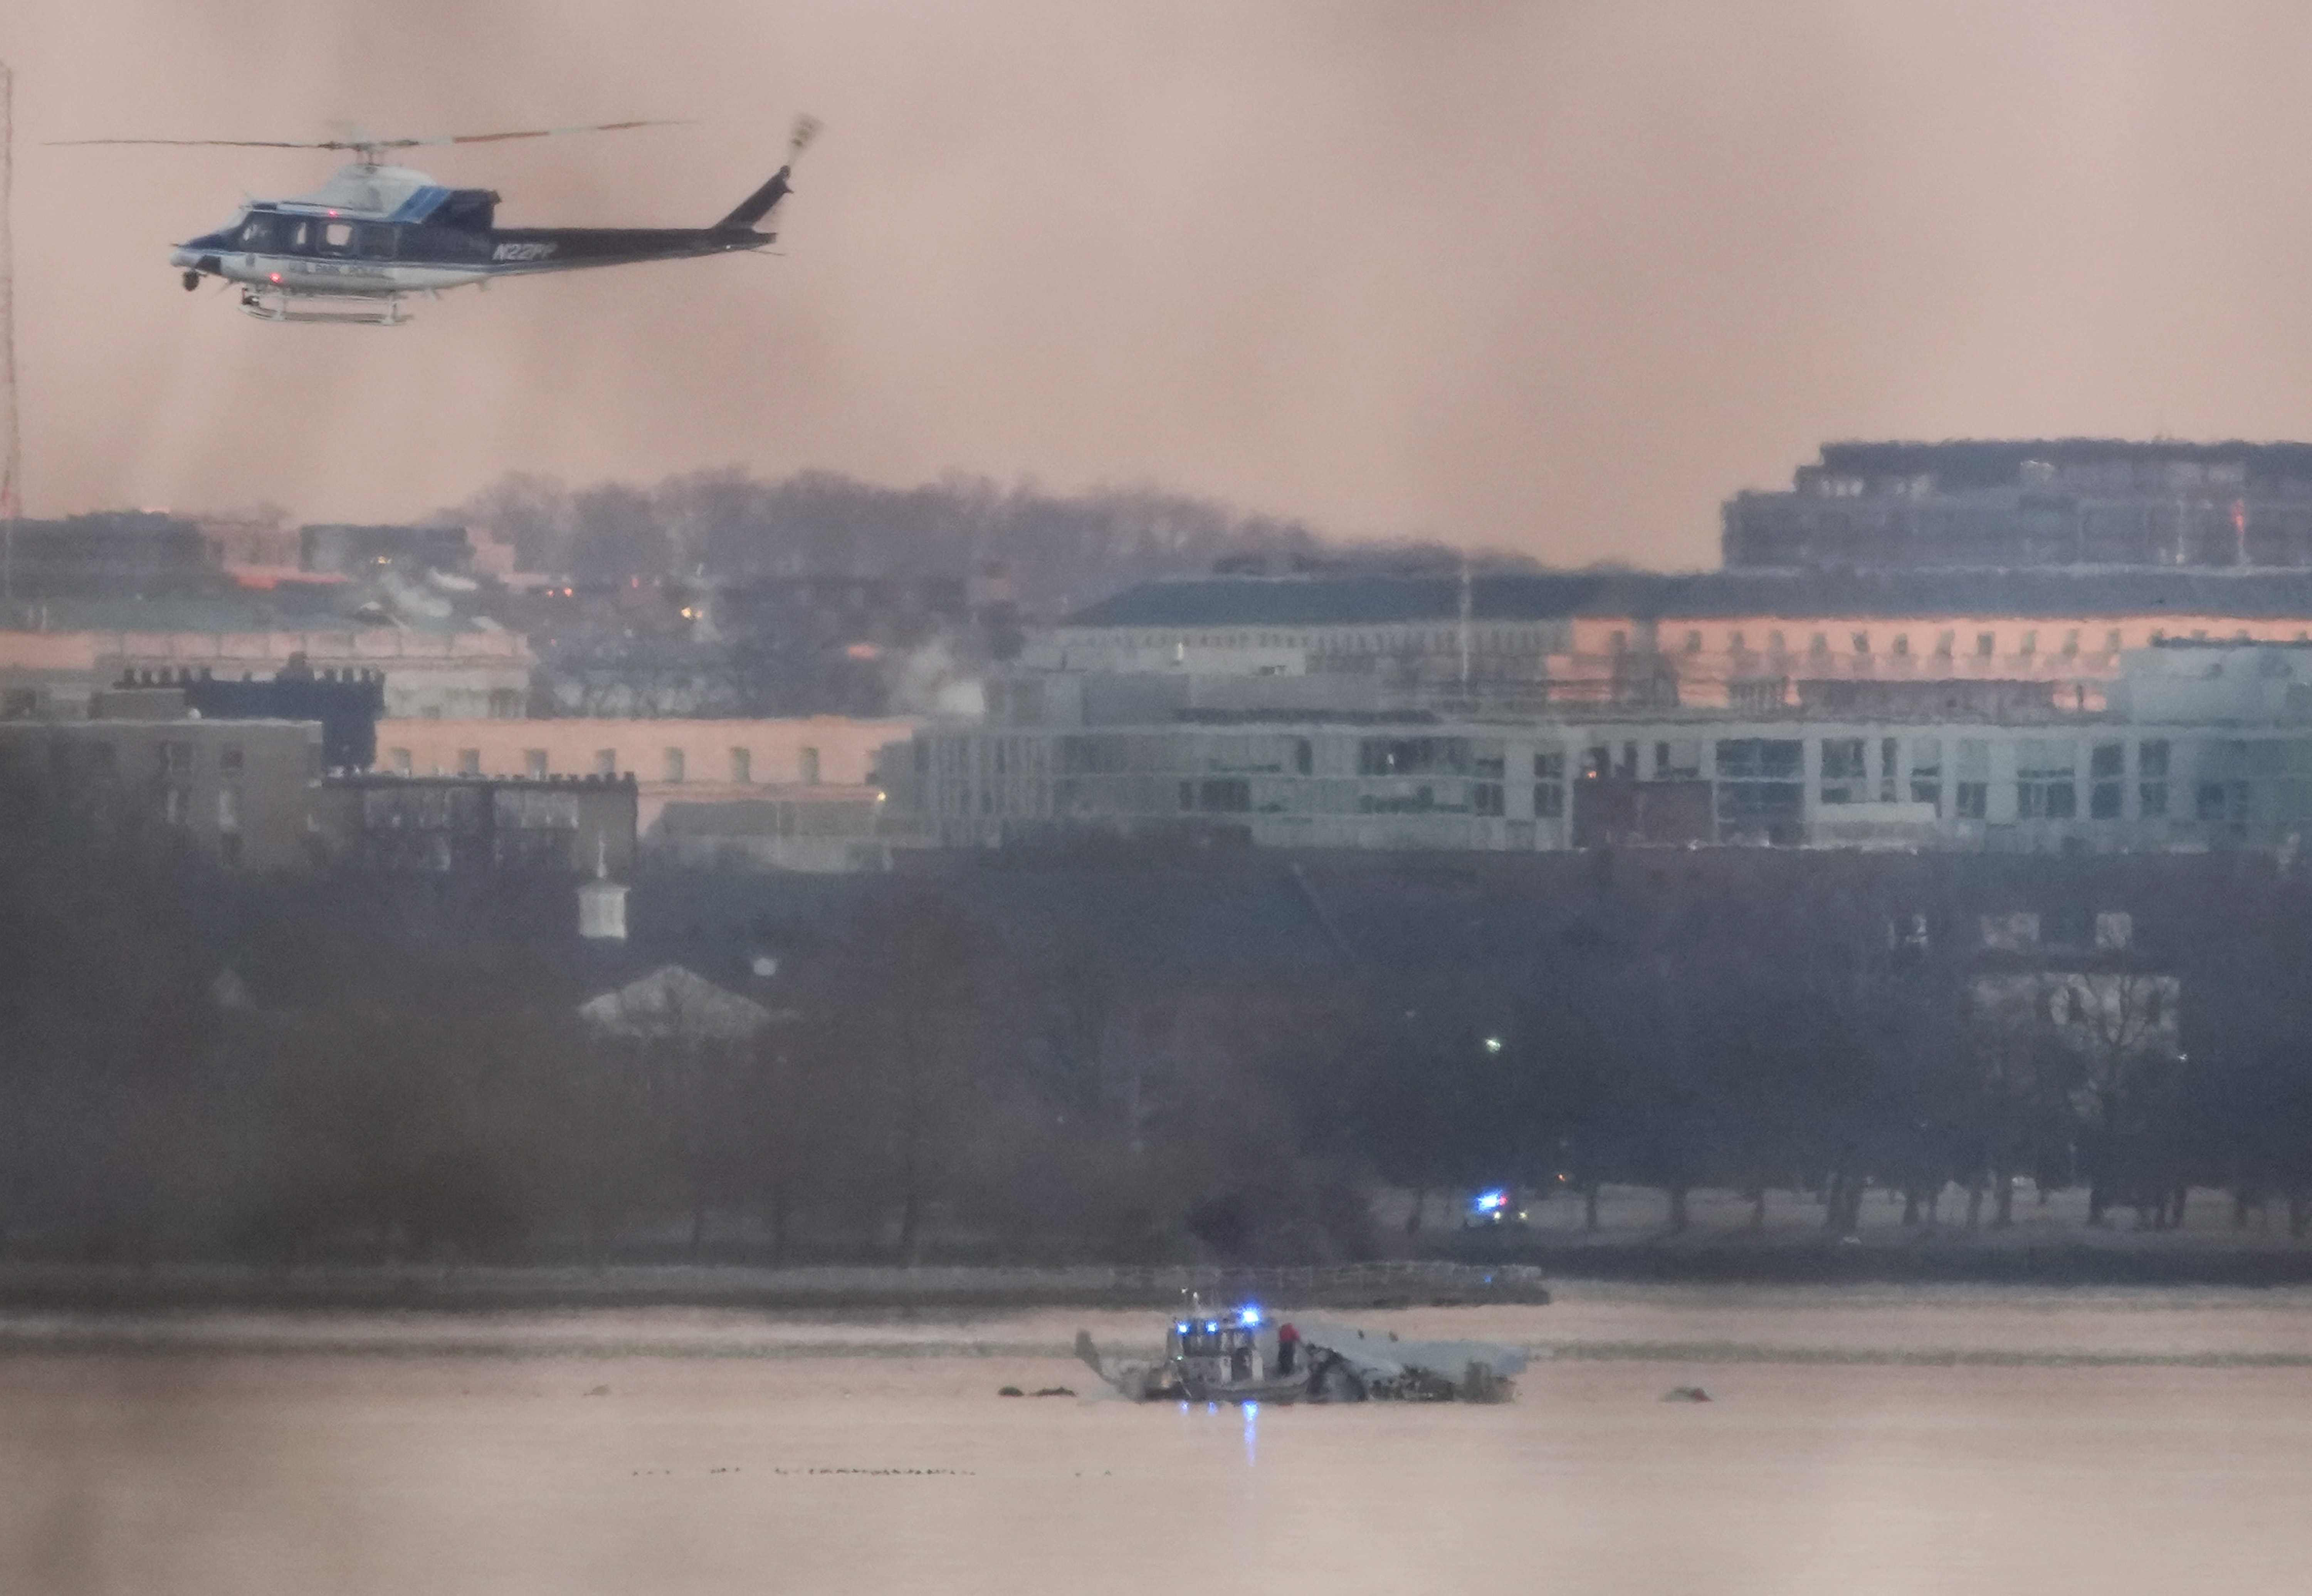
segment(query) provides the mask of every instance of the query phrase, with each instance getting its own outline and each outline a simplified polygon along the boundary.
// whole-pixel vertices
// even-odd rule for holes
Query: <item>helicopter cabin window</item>
[[[353,223],[338,221],[331,221],[323,225],[321,246],[326,250],[341,253],[349,249],[354,233]]]
[[[356,228],[355,253],[364,259],[390,260],[397,257],[397,229],[389,225],[367,224]]]

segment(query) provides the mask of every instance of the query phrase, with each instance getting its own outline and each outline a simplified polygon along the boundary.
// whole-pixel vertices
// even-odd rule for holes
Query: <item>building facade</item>
[[[1371,849],[1547,850],[1621,843],[1798,845],[2054,851],[2292,847],[2312,824],[2312,646],[2173,644],[2128,652],[2124,673],[2089,709],[2049,699],[1970,700],[1950,691],[1911,703],[1841,710],[1806,698],[1757,710],[1567,705],[1518,718],[1354,702],[1344,693],[1327,704],[1291,680],[1041,676],[998,684],[1001,711],[984,725],[928,728],[915,736],[902,771],[886,768],[894,799],[938,844],[985,846],[1059,840],[1073,834],[1223,836],[1265,846]]]
[[[906,741],[918,724],[911,720],[868,720],[821,716],[784,720],[631,720],[563,718],[521,720],[387,719],[379,722],[377,771],[389,775],[547,778],[576,775],[630,775],[637,784],[641,826],[649,833],[668,804],[726,804],[775,798],[791,801],[871,801],[875,795],[878,756],[887,744]]]
[[[148,720],[131,705],[123,708],[136,718],[0,722],[0,761],[95,841],[124,845],[182,843],[230,868],[273,871],[306,867],[315,858],[314,796],[323,774],[322,728],[316,722],[255,720],[205,720],[177,712]]]
[[[627,776],[547,778],[400,777],[369,772],[332,774],[322,783],[315,807],[316,824],[333,856],[359,867],[387,872],[579,874],[632,875],[635,854],[636,784]]]
[[[2170,641],[2312,642],[2312,571],[1825,571],[1595,572],[1428,577],[1210,577],[1143,583],[1034,640],[1019,661],[1026,677],[1047,676],[1322,677],[1361,685],[1375,706],[1523,714],[1576,706],[1776,711],[1812,699],[1914,700],[1949,683],[2040,698],[2075,711],[2097,708],[2125,651]]]
[[[1789,492],[1739,493],[1723,506],[1722,549],[1728,567],[2312,567],[2312,444],[2066,440],[1839,443],[1823,445],[1817,462],[1799,467]]]
[[[66,606],[35,606],[31,626],[0,630],[0,716],[44,719],[85,716],[91,698],[124,676],[190,675],[231,680],[270,678],[293,667],[324,679],[381,679],[387,715],[411,719],[515,719],[527,712],[533,657],[523,637],[503,630],[426,631],[385,624],[348,629],[215,630],[205,625],[171,626],[164,613],[147,630],[75,625]],[[247,622],[237,614],[227,624],[239,628]],[[45,624],[52,610],[57,625]]]

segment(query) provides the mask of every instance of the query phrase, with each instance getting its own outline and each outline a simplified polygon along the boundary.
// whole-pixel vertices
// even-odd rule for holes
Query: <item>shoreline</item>
[[[1550,1283],[1729,1286],[1981,1285],[2054,1288],[2220,1286],[2255,1289],[2312,1286],[2312,1248],[2233,1247],[2121,1233],[2101,1237],[1998,1241],[1932,1234],[1844,1243],[1817,1238],[1624,1237],[1572,1243],[1528,1235],[1470,1237],[1449,1258],[1268,1268],[1078,1266],[879,1265],[617,1264],[597,1269],[560,1265],[316,1265],[284,1269],[226,1264],[0,1264],[0,1311],[127,1313],[200,1309],[417,1310],[453,1313],[621,1308],[728,1309],[808,1313],[1171,1308],[1190,1290],[1216,1300],[1249,1296],[1283,1308],[1361,1310],[1547,1304]]]

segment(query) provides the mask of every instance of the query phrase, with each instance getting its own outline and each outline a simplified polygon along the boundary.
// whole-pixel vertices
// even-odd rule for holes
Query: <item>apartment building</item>
[[[1769,710],[1570,705],[1520,718],[1397,706],[1280,679],[1041,676],[1000,683],[988,724],[919,730],[902,771],[886,772],[895,801],[940,844],[985,846],[1055,840],[1074,833],[1222,836],[1265,846],[1381,849],[1552,850],[1620,843],[1800,845],[2054,851],[2289,847],[2312,824],[2312,646],[2174,642],[2124,653],[2122,673],[2095,705],[1948,693],[1915,702],[1842,710],[1807,692]]]
[[[123,706],[129,717],[55,721],[0,720],[0,759],[13,779],[31,783],[53,808],[99,842],[127,846],[182,844],[229,867],[256,871],[302,868],[314,858],[313,795],[323,774],[323,731],[319,722],[265,720],[205,720],[177,711],[149,719],[137,707]]]
[[[2312,565],[2312,444],[2065,439],[1826,443],[1816,462],[1798,467],[1790,491],[1738,493],[1723,508],[1722,549],[1726,566],[1937,568],[2247,567],[2302,569]]]

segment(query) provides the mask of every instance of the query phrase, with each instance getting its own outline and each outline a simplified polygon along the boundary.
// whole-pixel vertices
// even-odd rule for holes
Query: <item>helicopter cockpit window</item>
[[[280,218],[269,214],[258,213],[250,214],[241,223],[236,240],[241,249],[251,251],[264,251],[278,247]]]
[[[344,222],[329,222],[323,225],[321,248],[331,252],[344,252],[349,249],[354,232],[353,224]]]

